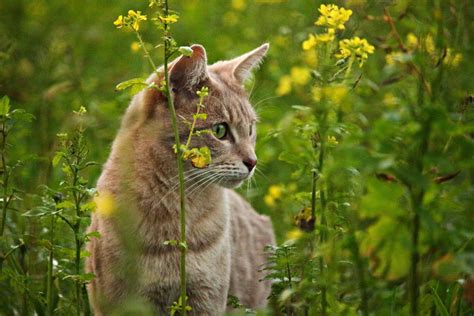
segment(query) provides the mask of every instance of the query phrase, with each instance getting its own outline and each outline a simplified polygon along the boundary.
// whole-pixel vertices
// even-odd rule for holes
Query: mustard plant
[[[15,237],[15,227],[11,231],[7,225],[9,218],[8,213],[12,211],[18,211],[14,204],[22,199],[21,192],[13,183],[15,173],[19,167],[23,166],[23,161],[19,160],[12,162],[9,157],[10,137],[12,132],[17,125],[29,122],[33,119],[32,115],[21,109],[12,109],[9,96],[3,96],[0,100],[0,168],[1,176],[0,180],[1,186],[1,212],[0,235],[0,271],[3,280],[15,285],[22,298],[22,313],[26,314],[29,313],[28,272],[24,261],[26,250],[24,239]],[[9,268],[3,269],[5,261],[9,263]],[[19,252],[17,256],[15,252]]]
[[[294,196],[304,204],[301,212],[295,216],[295,224],[309,235],[298,242],[297,247],[302,251],[293,255],[293,262],[298,262],[295,269],[300,281],[293,284],[290,297],[295,301],[289,300],[290,304],[308,313],[317,312],[321,315],[328,315],[337,312],[334,303],[330,309],[328,301],[337,293],[331,288],[334,281],[339,245],[334,241],[341,237],[339,231],[333,228],[341,219],[334,215],[334,211],[342,212],[343,205],[337,196],[351,189],[344,189],[336,193],[334,189],[336,185],[329,175],[333,172],[327,169],[326,164],[334,159],[332,155],[333,150],[348,132],[347,124],[344,119],[343,101],[356,86],[361,75],[360,70],[375,48],[365,39],[356,36],[349,39],[337,39],[352,15],[352,11],[332,4],[322,4],[318,10],[320,15],[315,22],[318,31],[309,34],[307,39],[301,44],[304,52],[311,51],[316,56],[317,64],[313,69],[302,68],[293,68],[289,78],[300,80],[299,84],[307,84],[312,79],[310,106],[293,106],[297,112],[292,122],[299,139],[300,150],[304,152],[297,164],[307,166],[295,172],[295,176],[300,177],[309,176],[311,190]],[[316,298],[319,302],[319,307],[308,305],[304,300],[309,298],[309,294],[301,294],[309,288],[316,293]],[[296,148],[289,148],[287,153],[281,154],[284,160],[293,163],[297,163],[290,153]],[[361,303],[362,314],[367,315],[367,301]],[[309,284],[301,281],[305,279],[314,280]],[[310,267],[305,269],[305,262],[311,262]],[[281,300],[285,292],[279,289]],[[291,308],[287,307],[289,314],[294,312]],[[367,295],[361,295],[362,300],[366,300]],[[355,260],[356,264],[362,264],[360,260]],[[286,91],[277,89],[278,94]],[[351,246],[356,247],[354,238]],[[328,265],[328,260],[332,262],[333,266]],[[358,271],[363,272],[363,268],[359,267]],[[366,286],[361,281],[361,287]],[[353,67],[357,62],[358,68]]]
[[[89,151],[84,138],[85,129],[81,122],[87,110],[81,106],[79,110],[73,112],[79,121],[78,125],[70,135],[66,133],[57,134],[60,140],[60,149],[53,158],[53,166],[57,166],[61,163],[61,169],[65,176],[64,180],[60,182],[59,194],[55,198],[56,203],[54,211],[51,215],[51,238],[54,238],[54,228],[56,217],[62,221],[70,230],[74,238],[74,250],[71,260],[72,269],[63,271],[62,280],[73,280],[75,291],[75,301],[74,303],[76,315],[89,314],[89,304],[86,289],[86,285],[94,276],[89,273],[83,273],[83,258],[88,255],[83,249],[86,242],[92,237],[100,237],[97,232],[84,233],[85,228],[89,222],[90,214],[96,205],[91,199],[95,193],[95,189],[89,187],[85,175],[86,169],[97,164],[88,160],[88,155]],[[50,264],[48,268],[48,273],[52,274],[51,265],[52,261],[53,251],[50,252]],[[49,292],[48,297],[48,303],[52,304],[51,300]],[[52,307],[48,305],[48,310]]]
[[[171,25],[178,22],[179,17],[176,13],[171,14],[167,0],[149,0],[149,7],[156,10],[156,17],[151,19],[157,28],[162,31],[162,43],[159,45],[163,47],[163,67],[160,73],[147,47],[140,32],[140,23],[149,19],[139,11],[129,10],[127,16],[119,16],[114,23],[117,28],[126,27],[134,31],[149,63],[158,76],[163,78],[159,85],[153,84],[148,84],[139,78],[126,81],[117,85],[117,89],[120,90],[134,86],[145,87],[158,90],[166,97],[171,118],[174,137],[174,143],[173,147],[176,154],[178,174],[180,202],[180,241],[169,240],[165,243],[177,246],[180,250],[180,299],[170,308],[173,314],[179,311],[182,316],[191,308],[187,305],[186,286],[186,254],[187,250],[186,233],[186,203],[183,162],[189,159],[195,168],[204,168],[211,162],[211,155],[208,147],[194,148],[189,147],[193,136],[206,132],[194,130],[197,120],[206,120],[206,114],[201,112],[205,107],[203,102],[208,93],[207,87],[202,87],[197,93],[199,99],[192,123],[184,121],[190,129],[186,142],[182,144],[179,136],[178,121],[175,109],[169,78],[170,74],[169,63],[171,59],[177,52],[189,57],[193,52],[191,48],[184,46],[180,47],[171,34]]]

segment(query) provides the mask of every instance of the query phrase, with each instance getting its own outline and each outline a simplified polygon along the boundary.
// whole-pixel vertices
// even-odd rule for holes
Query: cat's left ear
[[[261,64],[269,48],[269,44],[266,43],[253,50],[231,60],[229,62],[232,67],[232,72],[233,76],[238,82],[242,84],[248,79],[250,75],[252,70],[257,67]]]
[[[191,91],[203,81],[208,78],[207,67],[207,57],[205,48],[201,45],[195,44],[190,47],[193,51],[191,56],[181,56],[171,65],[170,74],[170,83],[173,88],[181,89],[184,88]]]

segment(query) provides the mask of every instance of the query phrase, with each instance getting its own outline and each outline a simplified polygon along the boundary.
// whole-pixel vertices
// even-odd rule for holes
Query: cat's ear
[[[207,57],[205,48],[200,45],[196,44],[191,46],[193,52],[191,56],[180,56],[172,65],[170,71],[170,85],[174,88],[178,90],[183,88],[191,91],[203,81],[208,78],[207,67]]]
[[[232,72],[233,76],[239,83],[243,84],[250,75],[252,70],[260,65],[269,48],[269,44],[265,43],[259,47],[238,57],[233,59],[229,61],[232,67]]]

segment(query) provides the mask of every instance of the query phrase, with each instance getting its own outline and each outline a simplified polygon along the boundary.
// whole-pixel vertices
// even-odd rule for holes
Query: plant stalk
[[[47,278],[47,315],[52,316],[53,314],[53,295],[52,291],[53,279],[53,267],[54,249],[53,244],[54,246],[54,239],[55,219],[55,215],[51,215],[50,232],[50,237],[51,247],[49,255],[48,265]]]
[[[173,97],[170,89],[169,72],[168,63],[170,55],[169,53],[168,28],[168,24],[164,23],[164,73],[166,85],[165,89],[166,97],[168,101],[168,105],[171,116],[175,142],[177,153],[177,159],[179,183],[180,203],[180,245],[179,249],[181,254],[180,259],[180,285],[181,289],[180,294],[181,310],[181,315],[186,315],[186,308],[187,304],[186,299],[186,254],[187,250],[186,239],[186,217],[185,194],[184,178],[183,155],[181,148],[176,112],[174,106]],[[168,0],[164,0],[164,13],[167,17],[169,13]]]
[[[7,133],[5,129],[5,121],[2,122],[1,133],[2,141],[1,146],[1,158],[3,177],[3,190],[2,213],[2,220],[0,228],[0,237],[3,237],[4,231],[6,224],[7,212],[9,201],[10,201],[8,193],[8,183],[9,177],[7,168],[6,155],[5,148],[6,150],[6,143]]]

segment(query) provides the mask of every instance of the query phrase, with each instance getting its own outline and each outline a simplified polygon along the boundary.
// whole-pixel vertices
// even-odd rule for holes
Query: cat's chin
[[[230,180],[220,181],[219,184],[220,186],[231,189],[240,187],[243,183],[245,179],[231,179],[233,180],[228,179]]]

